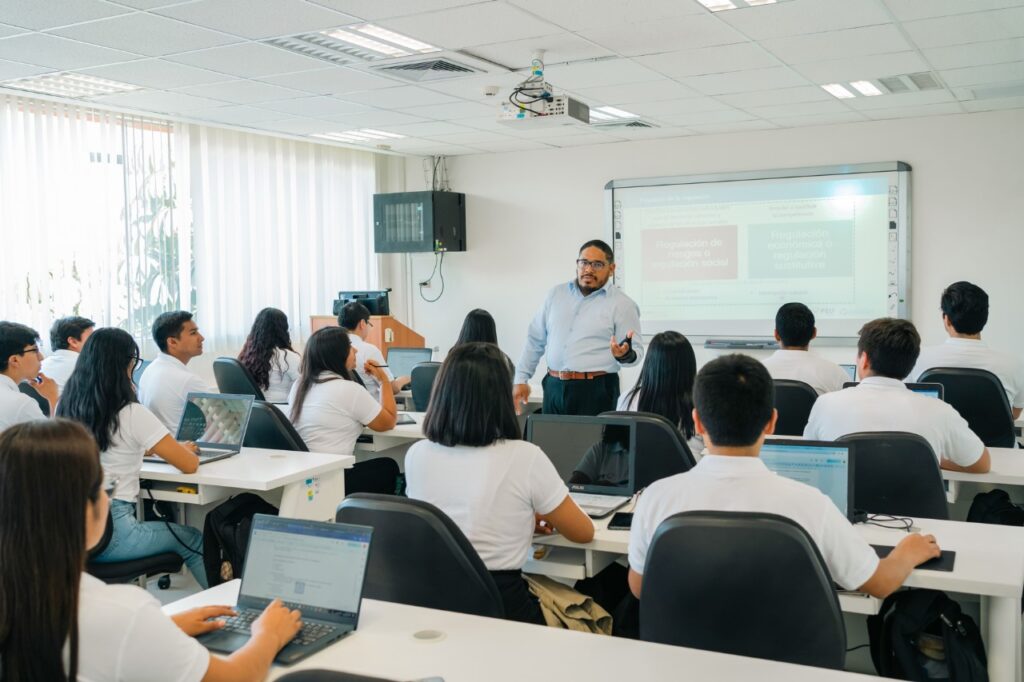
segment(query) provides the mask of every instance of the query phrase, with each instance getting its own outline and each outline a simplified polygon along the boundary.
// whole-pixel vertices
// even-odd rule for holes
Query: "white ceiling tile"
[[[398,87],[348,94],[345,99],[380,108],[393,109],[407,108],[422,105],[429,105],[451,103],[458,102],[456,98],[431,90],[415,86],[400,86]]]
[[[491,105],[474,102],[461,101],[452,103],[414,107],[407,110],[398,110],[403,113],[438,120],[455,120],[497,115],[498,107],[498,101]]]
[[[556,89],[579,90],[585,88],[617,85],[621,84],[662,80],[663,76],[628,59],[609,59],[547,68],[545,77]]]
[[[547,150],[554,148],[550,146],[538,141],[523,139],[516,139],[511,141],[489,142],[476,143],[473,146],[484,151],[496,153],[528,151]]]
[[[949,87],[961,87],[1006,82],[1024,81],[1024,61],[1011,63],[971,67],[962,69],[944,70],[940,72],[941,77]]]
[[[329,68],[270,76],[259,79],[266,82],[315,94],[332,95],[390,87],[400,85],[395,80],[340,66]]]
[[[661,52],[677,51],[683,48],[695,48],[745,42],[747,38],[708,12],[654,21],[582,30],[580,35],[620,54],[628,56],[648,55]]]
[[[767,106],[749,107],[744,110],[760,118],[771,119],[794,116],[806,116],[849,113],[849,109],[840,101],[833,98],[828,101],[797,103],[791,103]]]
[[[245,78],[264,78],[268,76],[323,68],[324,62],[302,56],[270,46],[256,43],[245,43],[177,55],[169,58],[173,61]]]
[[[86,44],[46,34],[35,33],[16,36],[0,40],[0,58],[63,70],[69,70],[133,60],[141,57],[134,54]]]
[[[509,128],[506,124],[498,122],[497,115],[496,110],[494,115],[468,119],[461,119],[458,124],[478,130],[492,132],[498,132],[502,134],[509,134]]]
[[[22,78],[38,75],[49,71],[51,69],[14,62],[4,60],[0,60],[0,81]]]
[[[432,139],[448,143],[473,145],[483,142],[495,142],[510,141],[516,138],[501,134],[497,132],[485,131],[476,131],[472,131],[440,135],[432,135]]]
[[[778,126],[768,121],[760,120],[753,120],[749,121],[742,121],[730,123],[712,123],[687,126],[696,133],[705,134],[718,134],[773,129],[778,128]]]
[[[294,98],[307,97],[307,93],[261,82],[248,80],[236,80],[226,82],[178,88],[175,91],[187,94],[207,97],[237,104],[249,104]]]
[[[455,156],[476,153],[481,151],[473,147],[450,144],[434,141],[423,141],[424,145],[410,148],[406,147],[404,151],[421,155],[444,156]],[[399,151],[393,141],[385,144]]]
[[[339,130],[337,124],[332,122],[304,117],[297,117],[283,120],[264,123],[261,127],[269,130],[296,135],[307,135],[317,133],[325,133]]]
[[[799,103],[829,100],[833,98],[816,85],[808,85],[798,87],[724,95],[720,95],[717,99],[726,104],[740,108],[767,106],[789,103]]]
[[[696,112],[681,114],[672,114],[660,116],[657,120],[674,125],[692,128],[698,125],[716,123],[728,123],[752,120],[756,117],[742,110],[731,109],[722,111]]]
[[[890,23],[892,19],[878,0],[793,0],[788,2],[753,7],[737,11],[720,12],[716,16],[756,40],[839,30],[843,29]]]
[[[227,81],[232,77],[225,74],[183,65],[159,59],[146,59],[125,63],[80,70],[82,72],[98,77],[130,84],[159,89],[167,89]]]
[[[786,67],[775,67],[771,68],[681,78],[681,83],[703,94],[714,95],[797,87],[807,85],[807,80]]]
[[[105,18],[127,13],[128,9],[96,0],[4,0],[0,5],[0,22],[29,29],[40,30],[82,22]]]
[[[900,21],[911,21],[917,19],[962,14],[1024,5],[1024,0],[884,0],[895,17]]]
[[[511,89],[525,78],[524,73],[500,72],[496,73],[423,83],[422,87],[456,97],[495,106],[509,95]],[[499,94],[495,96],[487,96],[484,92],[485,86],[498,86]],[[562,73],[565,67],[555,66],[555,73]],[[555,87],[562,87],[560,83],[555,83]]]
[[[169,92],[144,90],[144,91],[129,92],[94,98],[90,100],[112,106],[122,106],[134,109],[163,113],[179,113],[222,106],[223,102],[211,99]]]
[[[307,32],[319,31],[359,21],[356,17],[336,12],[323,7],[298,0],[200,0],[196,2],[160,9],[156,13],[198,25],[253,39],[258,39]]]
[[[590,41],[569,33],[562,33],[511,41],[471,46],[463,50],[469,53],[503,65],[511,69],[529,68],[534,51],[545,50],[544,58],[547,63],[554,64],[613,56],[611,51]]]
[[[767,49],[785,62],[793,64],[876,54],[891,53],[913,50],[913,48],[895,25],[889,24],[782,38],[766,39],[760,42]]]
[[[664,79],[655,81],[580,89],[573,92],[585,101],[599,104],[620,105],[627,109],[630,103],[641,101],[652,102],[662,100],[680,99],[699,96],[697,92],[675,81]]]
[[[64,37],[110,48],[124,50],[150,56],[160,56],[236,43],[239,39],[232,36],[145,13],[136,13],[55,30],[50,32]]]
[[[907,33],[919,48],[928,48],[1005,39],[1024,36],[1024,7],[1005,9],[904,22],[903,26]]]
[[[544,143],[558,147],[565,147],[584,146],[600,144],[604,144],[625,141],[621,138],[617,138],[611,135],[593,132],[561,137],[545,138]]]
[[[848,112],[842,113],[789,116],[768,119],[773,123],[781,127],[787,128],[794,127],[803,127],[821,125],[830,125],[864,121],[868,120],[863,114],[847,111]]]
[[[999,98],[961,102],[962,106],[970,112],[977,112],[998,110],[1024,108],[1024,96]]]
[[[194,0],[105,0],[108,2],[132,8],[144,10],[151,10],[166,6],[181,4]]]
[[[566,29],[574,31],[591,28],[613,26],[671,19],[686,15],[702,14],[707,11],[696,2],[676,0],[557,0],[508,0],[513,4],[521,7],[545,19]]]
[[[310,0],[315,4],[341,12],[350,14],[366,20],[374,20],[448,9],[453,7],[478,3],[481,0],[321,0]]]
[[[532,139],[543,139],[551,137],[562,137],[570,135],[581,134],[589,131],[590,125],[579,123],[568,124],[546,127],[537,128],[528,126],[516,125],[505,125],[508,134],[512,136],[521,137]]]
[[[440,47],[453,49],[555,34],[559,29],[552,24],[540,20],[517,8],[497,2],[484,2],[479,4],[421,14],[409,17],[389,19],[377,22],[382,26]]]
[[[418,117],[393,111],[380,111],[368,111],[364,113],[334,117],[325,117],[335,121],[336,125],[344,125],[345,129],[374,128],[385,126],[402,125],[428,122]]]
[[[867,79],[921,72],[930,70],[928,63],[915,50],[890,54],[874,55],[834,60],[829,60],[793,65],[792,68],[813,82],[819,84]]]
[[[955,101],[955,97],[946,89],[928,91],[903,93],[870,97],[858,97],[842,101],[850,108],[866,112],[877,109],[890,109],[915,107],[940,103],[949,103]]]
[[[26,30],[18,27],[0,24],[0,37],[5,37],[13,35],[17,35],[26,32]]]
[[[936,69],[943,70],[1020,61],[1024,61],[1024,38],[1013,38],[1015,39],[992,41],[926,49],[921,51],[930,64]]]
[[[624,128],[616,130],[616,135],[629,139],[638,140],[671,138],[689,136],[694,135],[693,131],[682,127],[670,126],[662,126],[644,129],[638,128]]]
[[[664,115],[714,111],[723,111],[732,109],[729,105],[709,97],[692,97],[683,99],[648,102],[637,102],[631,105],[634,113],[638,114],[642,117],[660,117]]]
[[[1014,98],[1024,96],[1024,80],[1015,82],[987,84],[972,86],[968,88],[958,88],[953,91],[956,98],[963,102]]]
[[[299,97],[277,101],[266,101],[259,104],[262,108],[296,116],[321,118],[342,116],[370,111],[368,107],[361,104],[350,102],[327,96]]]
[[[388,132],[392,132],[410,137],[433,137],[437,135],[444,135],[458,133],[466,133],[473,132],[471,128],[443,121],[431,121],[429,122],[408,124],[404,125],[385,125],[382,129]]]
[[[778,66],[780,61],[754,42],[726,45],[649,55],[636,58],[636,62],[674,78]]]
[[[884,109],[875,109],[864,112],[871,120],[879,120],[899,118],[909,118],[939,115],[947,115],[963,113],[963,110],[958,103],[946,103],[911,107]]]
[[[249,106],[239,105],[197,110],[189,112],[189,117],[204,120],[241,125],[249,125],[290,118],[286,115],[281,113]]]

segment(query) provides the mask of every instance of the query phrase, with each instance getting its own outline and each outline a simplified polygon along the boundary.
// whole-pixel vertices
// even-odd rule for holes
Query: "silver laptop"
[[[628,503],[635,490],[635,461],[636,441],[635,424],[632,420],[619,417],[597,417],[535,414],[530,416],[527,422],[526,439],[543,450],[569,488],[571,496],[585,513],[594,518],[602,518]]]
[[[303,625],[297,636],[281,650],[275,659],[277,663],[291,664],[320,650],[355,630],[358,622],[372,532],[369,526],[310,521],[255,514],[253,521],[236,610],[237,616],[227,618],[225,628],[197,637],[198,641],[212,651],[230,654],[244,646],[251,636],[251,624],[274,599],[280,599],[287,608],[301,610]]]
[[[175,437],[179,441],[193,441],[199,446],[198,456],[201,464],[219,460],[238,454],[242,448],[250,417],[254,399],[253,395],[205,393],[189,393]],[[143,458],[148,462],[165,462],[162,458],[150,455]]]
[[[432,357],[432,348],[426,348],[392,347],[388,349],[387,358],[387,364],[393,377],[411,376],[412,369],[418,364],[431,361]]]

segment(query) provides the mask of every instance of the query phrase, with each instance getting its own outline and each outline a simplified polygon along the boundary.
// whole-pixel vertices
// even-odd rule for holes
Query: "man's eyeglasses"
[[[40,356],[42,355],[42,353],[38,346],[34,346],[36,347],[26,348],[14,355],[22,355],[30,353],[34,353]]]
[[[576,262],[578,269],[583,270],[587,269],[588,267],[592,268],[596,272],[601,272],[608,264],[603,261],[593,261],[585,259],[578,259]]]

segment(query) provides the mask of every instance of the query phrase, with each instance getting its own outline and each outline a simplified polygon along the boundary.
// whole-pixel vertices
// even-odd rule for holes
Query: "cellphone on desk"
[[[617,512],[612,517],[608,525],[608,530],[630,530],[633,517],[633,513],[629,512]]]

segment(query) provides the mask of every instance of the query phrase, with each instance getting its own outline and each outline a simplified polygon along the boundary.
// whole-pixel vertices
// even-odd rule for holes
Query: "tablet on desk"
[[[916,569],[933,570],[947,572],[951,572],[954,570],[956,551],[941,550],[941,555],[937,558],[931,559],[917,566]],[[871,544],[872,547],[880,559],[885,558],[895,548],[892,546]]]

